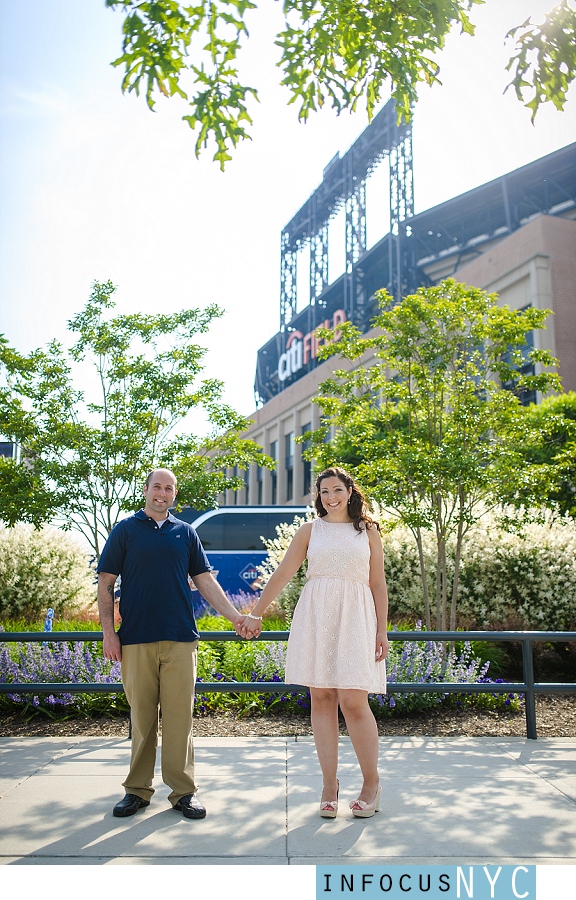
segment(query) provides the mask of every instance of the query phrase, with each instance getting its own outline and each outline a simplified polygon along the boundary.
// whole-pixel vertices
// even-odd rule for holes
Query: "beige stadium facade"
[[[424,262],[420,268],[428,283],[436,283],[446,277],[496,293],[500,303],[514,309],[530,307],[552,310],[546,329],[533,333],[534,347],[549,350],[559,361],[559,370],[565,391],[576,391],[576,204],[568,200],[552,213],[537,213],[529,217],[510,233],[494,237],[470,252],[446,253]],[[251,414],[253,425],[246,434],[277,460],[276,473],[252,467],[245,475],[246,489],[238,492],[229,491],[221,500],[222,505],[305,505],[311,502],[311,466],[302,458],[302,445],[295,440],[306,431],[319,426],[319,408],[312,400],[318,394],[318,388],[334,368],[350,368],[351,364],[335,357],[318,365],[280,391]],[[371,358],[361,360],[361,365],[370,365]],[[573,163],[576,170],[576,144]]]

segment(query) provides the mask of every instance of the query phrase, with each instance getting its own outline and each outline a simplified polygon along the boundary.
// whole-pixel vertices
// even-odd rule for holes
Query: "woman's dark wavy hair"
[[[321,481],[327,478],[335,477],[342,481],[346,487],[352,489],[348,504],[348,511],[356,530],[361,531],[367,527],[375,527],[380,532],[380,525],[368,514],[368,502],[362,490],[348,473],[340,467],[335,466],[326,469],[317,476],[315,483],[315,489],[314,506],[319,517],[323,517],[328,514],[321,501],[320,490]]]

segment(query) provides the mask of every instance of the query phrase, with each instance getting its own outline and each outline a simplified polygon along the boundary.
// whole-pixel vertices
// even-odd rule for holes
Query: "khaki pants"
[[[192,720],[197,664],[197,641],[193,642],[160,641],[122,646],[122,680],[131,711],[132,741],[130,770],[124,785],[125,791],[148,801],[154,792],[152,785],[158,740],[159,707],[162,713],[162,779],[172,790],[168,798],[173,805],[182,797],[196,792],[194,777],[194,752],[192,734]]]

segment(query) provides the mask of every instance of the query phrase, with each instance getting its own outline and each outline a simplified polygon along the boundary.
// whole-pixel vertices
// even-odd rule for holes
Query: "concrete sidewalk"
[[[13,865],[82,864],[316,865],[345,864],[373,865],[518,863],[576,865],[576,738],[539,739],[509,738],[423,738],[381,737],[382,811],[371,819],[354,819],[347,803],[357,795],[361,779],[349,738],[340,739],[340,810],[337,819],[327,820],[318,817],[321,779],[312,738],[196,738],[198,793],[208,809],[207,819],[192,822],[170,808],[160,776],[151,805],[128,819],[114,819],[110,810],[123,793],[121,783],[128,769],[129,741],[115,738],[0,738],[0,862]]]

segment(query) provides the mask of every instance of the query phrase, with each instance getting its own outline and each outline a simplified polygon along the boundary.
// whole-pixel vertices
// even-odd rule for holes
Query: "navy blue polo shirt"
[[[199,637],[193,609],[192,595],[187,578],[212,570],[196,532],[192,526],[169,514],[161,526],[142,510],[117,524],[111,532],[100,557],[97,571],[121,576],[120,614],[122,621],[118,632],[122,645],[163,641],[194,642]]]

